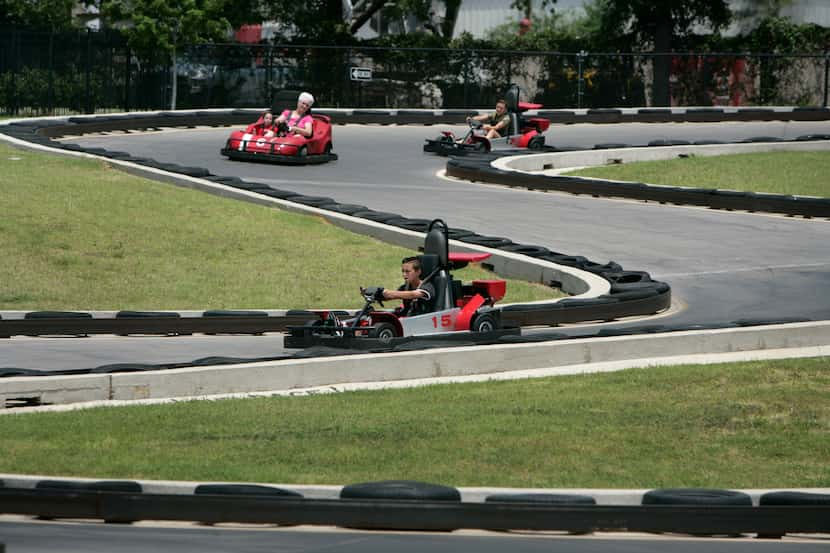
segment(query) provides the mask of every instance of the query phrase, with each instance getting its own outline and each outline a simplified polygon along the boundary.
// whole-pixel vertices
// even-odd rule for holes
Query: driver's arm
[[[384,289],[383,294],[385,300],[395,299],[406,300],[428,298],[429,294],[422,289],[406,290],[401,291]]]
[[[312,126],[310,122],[306,122],[306,124],[302,127],[297,126],[293,127],[289,127],[289,132],[294,132],[303,136],[308,137],[312,136]]]

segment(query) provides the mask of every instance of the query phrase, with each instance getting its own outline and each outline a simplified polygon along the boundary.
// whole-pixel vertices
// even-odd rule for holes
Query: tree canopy
[[[8,25],[29,27],[37,29],[52,30],[62,30],[72,26],[72,9],[76,2],[72,0],[40,0],[36,1],[24,0],[0,0],[0,21]]]

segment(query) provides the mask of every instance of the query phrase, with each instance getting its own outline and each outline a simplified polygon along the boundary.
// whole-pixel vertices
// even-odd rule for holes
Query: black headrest
[[[448,241],[446,225],[440,220],[435,220],[430,225],[430,229],[425,239],[424,246],[424,254],[435,254],[438,258],[438,262],[441,267],[447,267],[448,263]],[[435,223],[440,221],[440,224]]]
[[[506,107],[509,112],[519,112],[519,102],[520,90],[518,85],[511,85],[505,94]]]
[[[434,254],[423,254],[419,256],[421,268],[421,278],[425,279],[437,269],[441,267],[438,256]]]

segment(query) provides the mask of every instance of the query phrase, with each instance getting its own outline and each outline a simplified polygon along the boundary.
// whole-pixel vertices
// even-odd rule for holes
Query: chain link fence
[[[177,79],[176,109],[286,106],[300,89],[313,92],[322,107],[463,109],[493,105],[511,82],[521,85],[525,100],[538,102],[550,109],[653,107],[654,61],[657,56],[669,57],[669,89],[672,106],[828,106],[829,54],[677,53],[666,54],[474,50],[238,44],[195,45],[180,47],[175,73],[169,62],[140,59],[118,33],[82,31],[62,34],[39,33],[14,29],[0,29],[0,112],[11,115],[37,115],[171,109],[173,74]]]

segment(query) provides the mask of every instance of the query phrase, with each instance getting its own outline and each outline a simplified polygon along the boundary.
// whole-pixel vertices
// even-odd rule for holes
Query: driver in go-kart
[[[506,101],[503,99],[499,99],[496,104],[495,108],[495,112],[466,118],[467,123],[474,120],[485,122],[482,128],[486,133],[486,138],[491,139],[500,138],[509,125],[510,121],[510,117],[507,111]]]
[[[405,282],[396,290],[382,290],[383,300],[398,299],[403,300],[403,305],[395,310],[398,316],[409,316],[427,313],[434,311],[436,294],[432,283],[422,281],[420,260],[416,257],[407,257],[402,260],[401,271]]]
[[[296,109],[292,110],[285,109],[274,121],[274,127],[283,134],[288,133],[292,133],[309,138],[313,135],[312,126],[313,120],[310,113],[311,108],[315,101],[313,96],[307,92],[303,92],[299,95]]]

